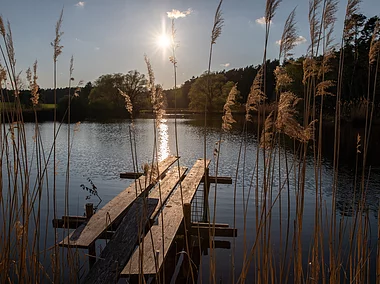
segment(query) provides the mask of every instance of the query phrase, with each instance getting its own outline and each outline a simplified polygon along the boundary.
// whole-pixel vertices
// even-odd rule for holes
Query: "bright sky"
[[[158,46],[157,42],[164,29],[170,32],[170,20],[166,13],[174,9],[184,12],[186,17],[179,18],[175,21],[179,46],[177,50],[178,72],[178,84],[182,83],[193,76],[197,76],[207,69],[210,38],[214,15],[219,0],[89,0],[81,2],[69,0],[1,0],[1,13],[5,21],[10,20],[15,48],[18,72],[26,70],[37,58],[38,62],[38,83],[42,88],[53,87],[53,50],[50,44],[55,36],[55,24],[63,6],[64,12],[62,30],[64,34],[62,38],[63,52],[58,59],[58,83],[60,87],[67,86],[69,81],[69,64],[71,56],[74,55],[74,72],[75,84],[80,80],[86,82],[96,80],[100,75],[120,72],[124,73],[134,69],[146,74],[146,67],[144,61],[144,54],[148,54],[155,72],[156,83],[161,83],[166,89],[174,86],[172,65],[169,61],[170,52]],[[224,0],[222,7],[225,23],[220,37],[214,47],[212,70],[216,71],[259,64],[262,60],[264,40],[264,29],[259,19],[264,15],[265,0]],[[283,0],[274,18],[270,36],[268,57],[273,59],[278,56],[279,45],[275,42],[280,39],[285,20],[293,8],[297,5],[296,18],[298,23],[299,35],[303,37],[295,50],[295,57],[305,54],[309,43],[308,24],[308,0]],[[360,11],[368,17],[380,14],[380,0],[363,0]],[[336,27],[337,35],[341,35],[346,0],[339,3],[338,21]]]

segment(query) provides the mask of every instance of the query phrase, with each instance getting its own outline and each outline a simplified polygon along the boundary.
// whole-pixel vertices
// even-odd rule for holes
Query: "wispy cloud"
[[[298,45],[303,44],[307,42],[307,39],[305,37],[301,36],[300,36],[296,39],[295,44]],[[277,40],[279,41],[276,41],[276,44],[280,45],[281,44],[281,40]]]
[[[307,42],[307,39],[305,37],[301,36],[299,36],[296,41],[296,45],[299,45]]]
[[[95,47],[94,49],[97,51],[101,50],[100,49],[100,47]]]
[[[85,2],[84,1],[80,1],[74,5],[77,7],[84,7],[85,6]]]
[[[190,8],[185,11],[181,11],[174,9],[170,12],[167,12],[168,19],[169,18],[174,19],[183,18],[191,14],[194,11]]]
[[[265,25],[266,23],[266,18],[264,17],[263,17],[256,19],[255,22],[261,25]],[[272,23],[272,21],[269,22]]]
[[[226,68],[230,66],[230,63],[226,63],[224,64],[220,64],[221,67],[225,67]]]

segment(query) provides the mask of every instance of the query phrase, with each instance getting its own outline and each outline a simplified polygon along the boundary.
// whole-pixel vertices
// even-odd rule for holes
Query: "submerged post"
[[[96,261],[96,256],[95,241],[88,247],[89,262],[90,270]],[[93,215],[94,213],[94,210],[93,203],[86,203],[85,207],[86,217],[86,218],[88,222]]]

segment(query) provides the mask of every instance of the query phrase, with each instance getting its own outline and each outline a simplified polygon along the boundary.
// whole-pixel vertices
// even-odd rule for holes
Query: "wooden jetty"
[[[198,240],[207,240],[216,236],[233,237],[237,236],[237,230],[225,224],[211,224],[205,220],[198,222],[191,222],[191,203],[199,186],[203,182],[205,186],[204,194],[208,195],[210,182],[230,183],[230,178],[209,176],[208,166],[211,160],[198,159],[190,170],[185,167],[172,166],[180,158],[171,156],[158,164],[158,176],[152,177],[138,173],[128,173],[127,176],[134,179],[131,185],[94,214],[90,205],[86,210],[87,217],[75,216],[64,216],[60,219],[53,220],[53,227],[76,229],[60,242],[60,246],[69,247],[88,248],[90,255],[95,256],[95,240],[103,238],[110,238],[105,248],[97,258],[90,258],[90,270],[83,283],[116,283],[119,278],[128,277],[130,282],[137,281],[139,277],[153,277],[150,279],[162,279],[158,276],[165,271],[165,263],[176,239],[180,235],[184,235],[188,245],[192,236],[196,236]],[[223,248],[229,248],[229,242],[223,241],[215,241],[214,244]],[[204,196],[204,202],[208,202],[207,196]],[[208,204],[204,204],[204,211]]]
[[[109,227],[114,223],[117,218],[121,216],[125,212],[135,199],[148,190],[158,181],[158,179],[164,175],[168,169],[178,158],[173,156],[170,156],[158,165],[159,176],[153,179],[150,175],[142,176],[136,180],[127,188],[109,202],[94,215],[83,228],[79,235],[77,231],[75,231],[58,244],[61,246],[70,246],[74,247],[87,248]]]

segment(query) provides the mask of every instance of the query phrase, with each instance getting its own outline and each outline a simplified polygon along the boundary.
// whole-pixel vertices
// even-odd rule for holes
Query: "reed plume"
[[[336,21],[336,13],[338,10],[338,1],[336,0],[326,0],[323,14],[322,19],[324,27],[329,27],[334,26],[334,25]]]
[[[254,79],[247,99],[246,106],[246,121],[252,121],[251,114],[250,116],[250,111],[258,111],[258,106],[267,98],[262,90],[263,78],[263,66],[261,66],[261,67],[258,71]]]
[[[288,74],[285,68],[281,66],[277,66],[274,72],[274,73],[276,80],[276,89],[278,92],[283,88],[285,88],[289,86],[293,81],[293,80]]]
[[[323,36],[324,42],[324,53],[326,54],[330,54],[334,53],[335,44],[334,43],[335,39],[333,35],[334,35],[334,29],[335,23],[337,19],[336,14],[338,10],[338,1],[336,0],[326,0],[324,10],[322,18],[323,29],[324,37]]]
[[[2,82],[5,81],[6,81],[7,77],[7,73],[5,69],[1,64],[0,62],[0,86]]]
[[[1,14],[0,16],[0,33],[4,38],[6,34],[6,32],[4,22]]]
[[[319,67],[318,73],[318,77],[323,79],[324,75],[334,70],[332,65],[331,64],[331,60],[335,58],[335,54],[333,49],[328,49],[323,56],[323,58],[320,66]],[[315,73],[308,75],[316,75],[316,71]]]
[[[51,43],[51,47],[52,45],[54,49],[54,53],[53,58],[55,63],[56,62],[58,57],[62,52],[63,47],[64,46],[60,45],[61,38],[63,34],[63,33],[61,30],[62,23],[63,19],[63,9],[62,9],[58,20],[55,27],[55,38],[53,42]]]
[[[379,54],[380,50],[380,22],[379,19],[376,23],[376,24],[372,37],[370,45],[369,56],[369,61],[370,65],[374,64],[378,59]]]
[[[309,23],[310,33],[311,43],[308,49],[311,54],[312,54],[316,51],[318,43],[320,38],[321,28],[321,23],[319,17],[319,11],[321,4],[322,0],[310,0],[309,3],[309,16],[308,14],[309,19]]]
[[[132,116],[133,110],[133,106],[130,98],[129,95],[124,92],[120,89],[118,88],[119,93],[123,98],[124,96],[125,102],[125,107],[130,115]]]
[[[328,91],[328,89],[334,86],[335,86],[335,82],[332,80],[327,80],[320,82],[316,87],[317,89],[316,96],[323,96],[327,95],[334,96],[336,95]]]
[[[156,123],[160,122],[165,112],[163,108],[164,101],[163,92],[162,86],[158,85],[155,85],[155,78],[152,66],[149,59],[145,54],[144,59],[146,63],[148,71],[148,87],[150,94],[151,102],[153,107],[153,111],[155,115],[156,119]]]
[[[280,96],[278,107],[277,116],[275,124],[277,130],[284,133],[290,137],[298,140],[301,142],[306,142],[313,138],[314,126],[315,121],[313,121],[304,129],[297,121],[295,116],[299,113],[296,109],[297,104],[301,99],[299,98],[291,92],[283,92]]]
[[[359,10],[359,5],[361,2],[361,0],[348,0],[348,2],[346,8],[345,20],[343,33],[343,37],[344,39],[352,36],[355,32],[352,28],[354,27],[355,23],[355,21],[353,17],[351,17],[355,14],[358,14]]]
[[[315,59],[311,57],[308,57],[304,59],[303,64],[303,73],[304,73],[303,77],[303,81],[302,81],[304,85],[306,84],[308,79],[317,75],[318,69]]]
[[[266,2],[265,19],[265,20],[267,24],[271,22],[273,18],[278,7],[282,0],[267,0]]]
[[[289,15],[285,23],[282,35],[280,42],[280,46],[279,61],[283,57],[284,60],[288,57],[293,55],[292,50],[296,45],[296,43],[298,36],[296,26],[295,17],[295,13],[296,9],[295,7]]]
[[[334,27],[336,20],[336,15],[338,8],[338,1],[334,0],[326,0],[325,2],[324,11],[322,16],[323,34],[323,57],[321,65],[319,69],[318,76],[324,80],[324,74],[325,74],[333,70],[333,68],[331,65],[331,60],[336,56],[334,51],[335,47],[334,40],[335,40],[333,35],[334,33]]]
[[[145,55],[144,54],[144,59],[147,66],[148,72],[148,79],[149,77],[148,84],[148,89],[149,89],[151,93],[155,93],[155,78],[154,74],[149,58]]]
[[[15,73],[15,67],[16,63],[14,47],[13,40],[12,32],[9,20],[7,23],[7,31],[5,36],[6,40],[6,47],[8,55],[8,57],[12,72],[13,72],[13,76]]]
[[[274,111],[271,111],[269,115],[267,117],[264,124],[264,127],[261,134],[260,141],[260,146],[261,148],[270,149],[273,136],[274,118]]]
[[[226,131],[232,129],[232,123],[234,123],[236,122],[233,117],[232,115],[231,106],[233,106],[235,103],[236,95],[238,94],[237,85],[238,84],[235,84],[230,91],[225,104],[223,108],[224,114],[222,117],[223,122],[222,124],[222,128]]]
[[[28,83],[29,81],[29,88],[31,92],[31,100],[33,104],[33,106],[36,106],[38,104],[39,98],[39,92],[38,94],[39,87],[37,83],[38,76],[37,75],[37,60],[36,60],[33,65],[33,74],[32,76],[32,72],[30,68],[28,68],[26,72]]]
[[[163,89],[161,85],[157,85],[155,88],[156,91],[154,95],[151,100],[152,102],[154,112],[156,116],[157,122],[158,123],[160,123],[162,118],[165,113],[165,110],[163,109],[164,105],[164,100]]]
[[[221,7],[223,0],[221,0],[218,5],[214,18],[214,22],[212,30],[211,39],[211,45],[216,43],[217,38],[221,35],[222,29],[224,22],[222,15]]]

